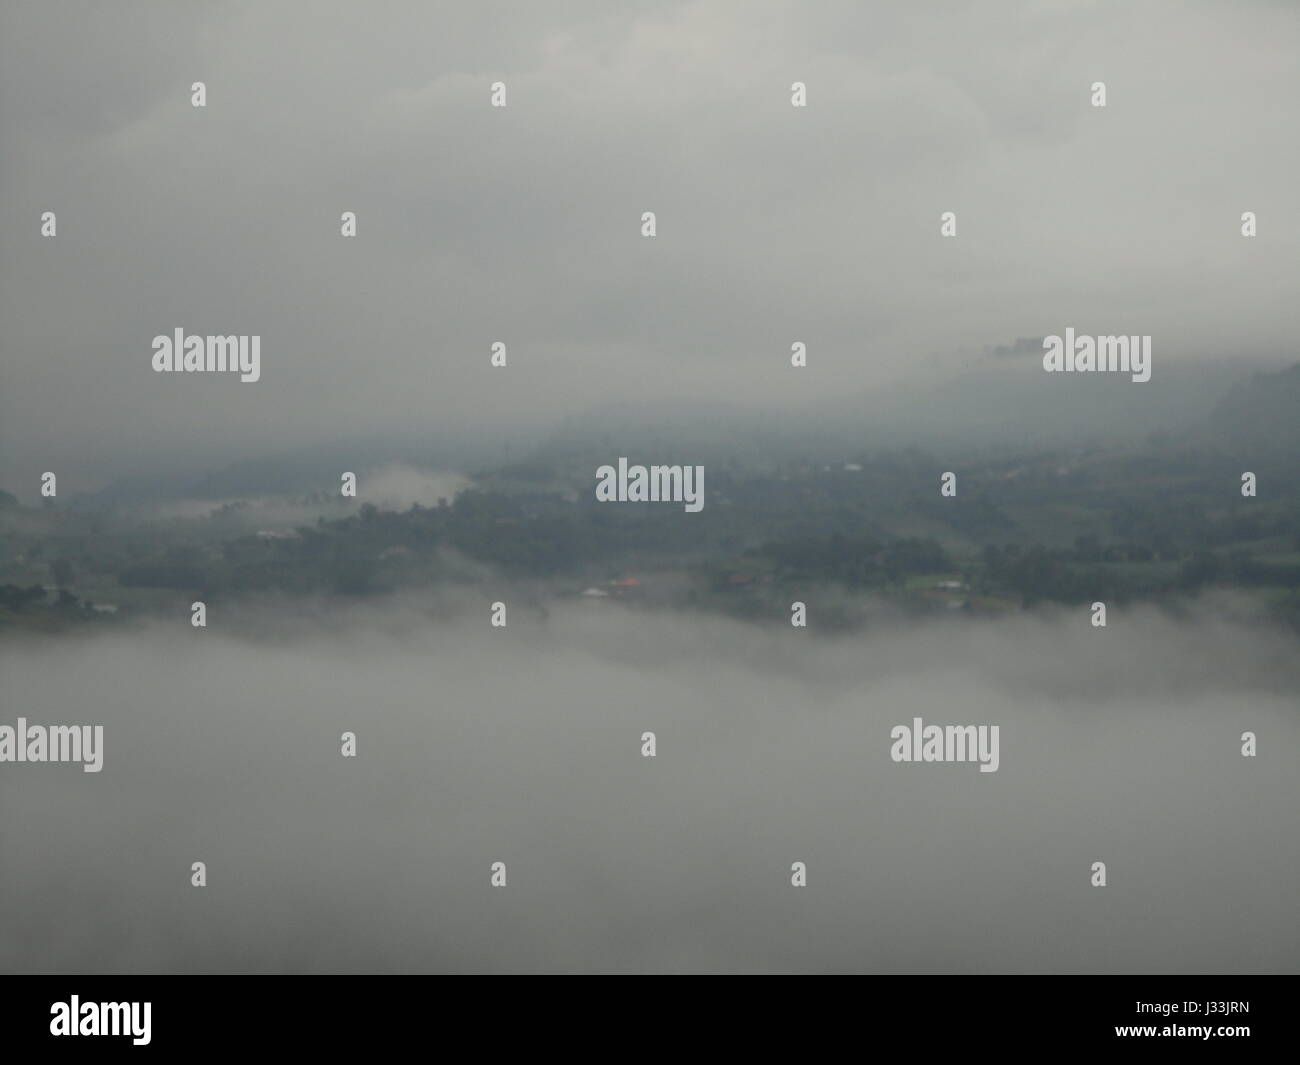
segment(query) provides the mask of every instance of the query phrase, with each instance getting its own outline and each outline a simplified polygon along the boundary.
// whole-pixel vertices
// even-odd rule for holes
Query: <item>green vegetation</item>
[[[940,461],[915,451],[851,456],[851,468],[821,468],[802,461],[748,470],[735,460],[709,470],[704,511],[689,515],[673,504],[600,504],[593,499],[592,469],[534,461],[524,482],[518,469],[485,473],[453,502],[396,512],[332,500],[313,522],[254,529],[258,511],[225,506],[199,518],[147,519],[111,510],[21,506],[0,498],[0,627],[53,629],[188,608],[188,603],[264,593],[361,597],[456,583],[523,581],[543,584],[551,594],[576,594],[594,584],[621,598],[725,612],[744,617],[783,618],[794,598],[841,604],[820,612],[819,623],[853,624],[857,600],[880,595],[912,609],[994,613],[1044,603],[1176,603],[1209,587],[1233,587],[1257,601],[1261,613],[1300,628],[1300,496],[1280,465],[1259,472],[1268,489],[1255,499],[1240,496],[1240,464],[1186,452],[1138,454],[1095,449],[967,461],[959,471],[957,498],[939,497]]]

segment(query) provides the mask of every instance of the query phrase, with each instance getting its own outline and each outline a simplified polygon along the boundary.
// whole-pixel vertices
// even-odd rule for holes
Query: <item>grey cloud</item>
[[[1269,5],[1006,5],[995,15],[975,6],[683,4],[448,5],[298,5],[8,4],[0,17],[3,255],[0,481],[29,483],[50,467],[90,486],[112,475],[220,465],[267,451],[431,425],[470,436],[549,425],[620,397],[660,409],[710,395],[788,418],[849,392],[957,367],[992,338],[1047,333],[1087,320],[1114,331],[1153,333],[1160,362],[1294,357],[1295,303],[1286,292],[1297,251],[1290,193],[1300,172],[1294,115],[1276,102],[1295,97],[1297,23]],[[179,325],[198,331],[261,333],[266,371],[259,384],[160,379],[147,369],[150,338]],[[781,369],[793,338],[807,341],[813,362],[796,391]],[[508,372],[487,372],[488,344],[501,338],[512,346]],[[1242,242],[1236,220],[1244,208],[1260,213],[1262,237]],[[1087,107],[1087,86],[1098,76],[1110,82],[1110,107]],[[488,108],[488,84],[508,82],[510,108]],[[939,211],[959,215],[957,240],[938,238]],[[360,236],[341,240],[338,215],[356,209]],[[641,211],[658,212],[660,237],[639,238]],[[809,83],[810,107],[789,107],[791,81]],[[43,241],[38,216],[56,209],[60,236]],[[189,107],[191,81],[208,83],[208,109]]]
[[[1041,356],[1043,350],[1042,337],[1019,337],[1012,343],[999,345],[985,349],[985,354],[997,358],[1017,358],[1033,356]]]

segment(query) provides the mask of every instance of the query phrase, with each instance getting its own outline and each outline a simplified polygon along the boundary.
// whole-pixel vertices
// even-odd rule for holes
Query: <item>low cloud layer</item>
[[[493,441],[625,401],[654,414],[703,398],[726,399],[789,427],[821,403],[895,384],[947,379],[984,348],[1063,331],[1153,335],[1157,373],[1192,360],[1278,363],[1296,356],[1294,193],[1300,170],[1295,112],[1300,24],[1287,4],[1009,2],[998,5],[713,0],[542,4],[394,2],[371,8],[332,0],[301,5],[7,2],[0,11],[0,226],[0,486],[25,491],[47,469],[90,489],[117,476],[208,469],[275,451],[430,429]],[[152,338],[179,328],[198,334],[261,336],[259,382],[151,372]],[[793,341],[808,344],[808,370],[791,374]],[[488,366],[494,340],[509,346],[508,370]],[[1257,213],[1259,237],[1240,237],[1241,212]],[[939,237],[941,211],[957,213],[957,237]],[[509,107],[491,108],[489,86],[507,84]],[[357,237],[340,237],[341,212],[357,213]],[[657,238],[640,237],[643,211],[657,212]],[[1109,85],[1105,109],[1089,105],[1095,80]],[[791,107],[792,82],[807,84],[808,107]],[[40,235],[43,211],[58,215],[57,237]],[[207,107],[191,107],[193,82],[207,84]]]
[[[1179,624],[1153,613],[1113,614],[1105,631],[1074,614],[979,623],[884,624],[849,638],[572,602],[512,611],[507,630],[489,627],[486,602],[438,619],[421,602],[339,611],[213,613],[208,631],[177,625],[0,650],[8,718],[105,726],[104,771],[93,775],[65,765],[0,765],[0,964],[6,971],[1156,971],[1294,971],[1300,962],[1293,896],[1300,870],[1297,836],[1300,666],[1286,637],[1233,624],[1208,602],[1199,620]],[[973,765],[902,765],[889,761],[889,729],[919,716],[928,723],[1000,725],[1001,768],[984,775]],[[339,735],[357,732],[359,757],[341,758]],[[1109,886],[1089,886],[1091,862],[1107,862]],[[808,888],[790,887],[790,864],[807,862]],[[507,863],[508,887],[489,887],[491,862]],[[209,886],[190,887],[192,861],[207,862]],[[1259,757],[1242,758],[1239,736],[1258,733]],[[657,733],[658,757],[641,758],[640,735]]]

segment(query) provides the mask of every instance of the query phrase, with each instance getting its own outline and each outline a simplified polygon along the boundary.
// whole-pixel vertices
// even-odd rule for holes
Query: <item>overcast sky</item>
[[[1290,3],[554,3],[78,4],[46,1],[0,7],[0,484],[29,497],[47,468],[69,486],[184,464],[218,467],[235,458],[347,436],[433,427],[493,435],[512,425],[545,424],[616,398],[652,413],[684,400],[722,398],[782,419],[814,402],[918,375],[955,372],[971,354],[1074,326],[1082,332],[1152,334],[1156,371],[1178,360],[1294,361],[1298,331],[1300,16]],[[175,330],[262,335],[262,381],[152,373],[151,338]],[[508,370],[487,366],[491,341],[509,345]],[[809,369],[789,368],[792,341],[808,343]],[[939,238],[943,210],[958,212],[957,239]],[[1239,236],[1243,210],[1258,212],[1260,236]],[[358,212],[358,237],[339,236],[342,211]],[[489,107],[489,85],[507,83],[508,108]],[[658,237],[640,237],[640,214],[657,212]],[[1108,107],[1090,107],[1090,84],[1106,81]],[[794,80],[808,83],[808,108],[790,106]],[[58,237],[40,237],[44,210],[57,212]],[[190,84],[206,82],[208,107],[191,107]]]

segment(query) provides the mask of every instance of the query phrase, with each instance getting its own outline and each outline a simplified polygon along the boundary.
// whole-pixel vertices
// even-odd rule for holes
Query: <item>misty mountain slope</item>
[[[1257,372],[1231,389],[1217,404],[1206,420],[1205,433],[1217,444],[1231,446],[1238,455],[1261,451],[1268,456],[1288,455],[1293,463],[1300,465],[1300,363],[1282,371],[1274,373]]]
[[[1044,375],[1037,359],[1002,359],[909,384],[897,384],[844,399],[774,403],[766,410],[727,401],[724,397],[685,398],[669,406],[615,400],[564,418],[550,428],[472,433],[433,430],[419,437],[394,431],[287,450],[233,463],[188,461],[183,469],[130,475],[76,498],[85,505],[130,505],[171,500],[219,500],[335,491],[340,472],[396,465],[510,476],[517,482],[548,482],[558,471],[566,481],[590,479],[596,467],[622,456],[647,463],[774,467],[802,461],[833,464],[859,460],[867,452],[904,448],[977,457],[1029,454],[1082,445],[1135,446],[1154,434],[1175,441],[1228,439],[1269,449],[1298,448],[1296,370],[1254,373],[1232,364],[1172,365],[1140,385],[1118,375]]]

